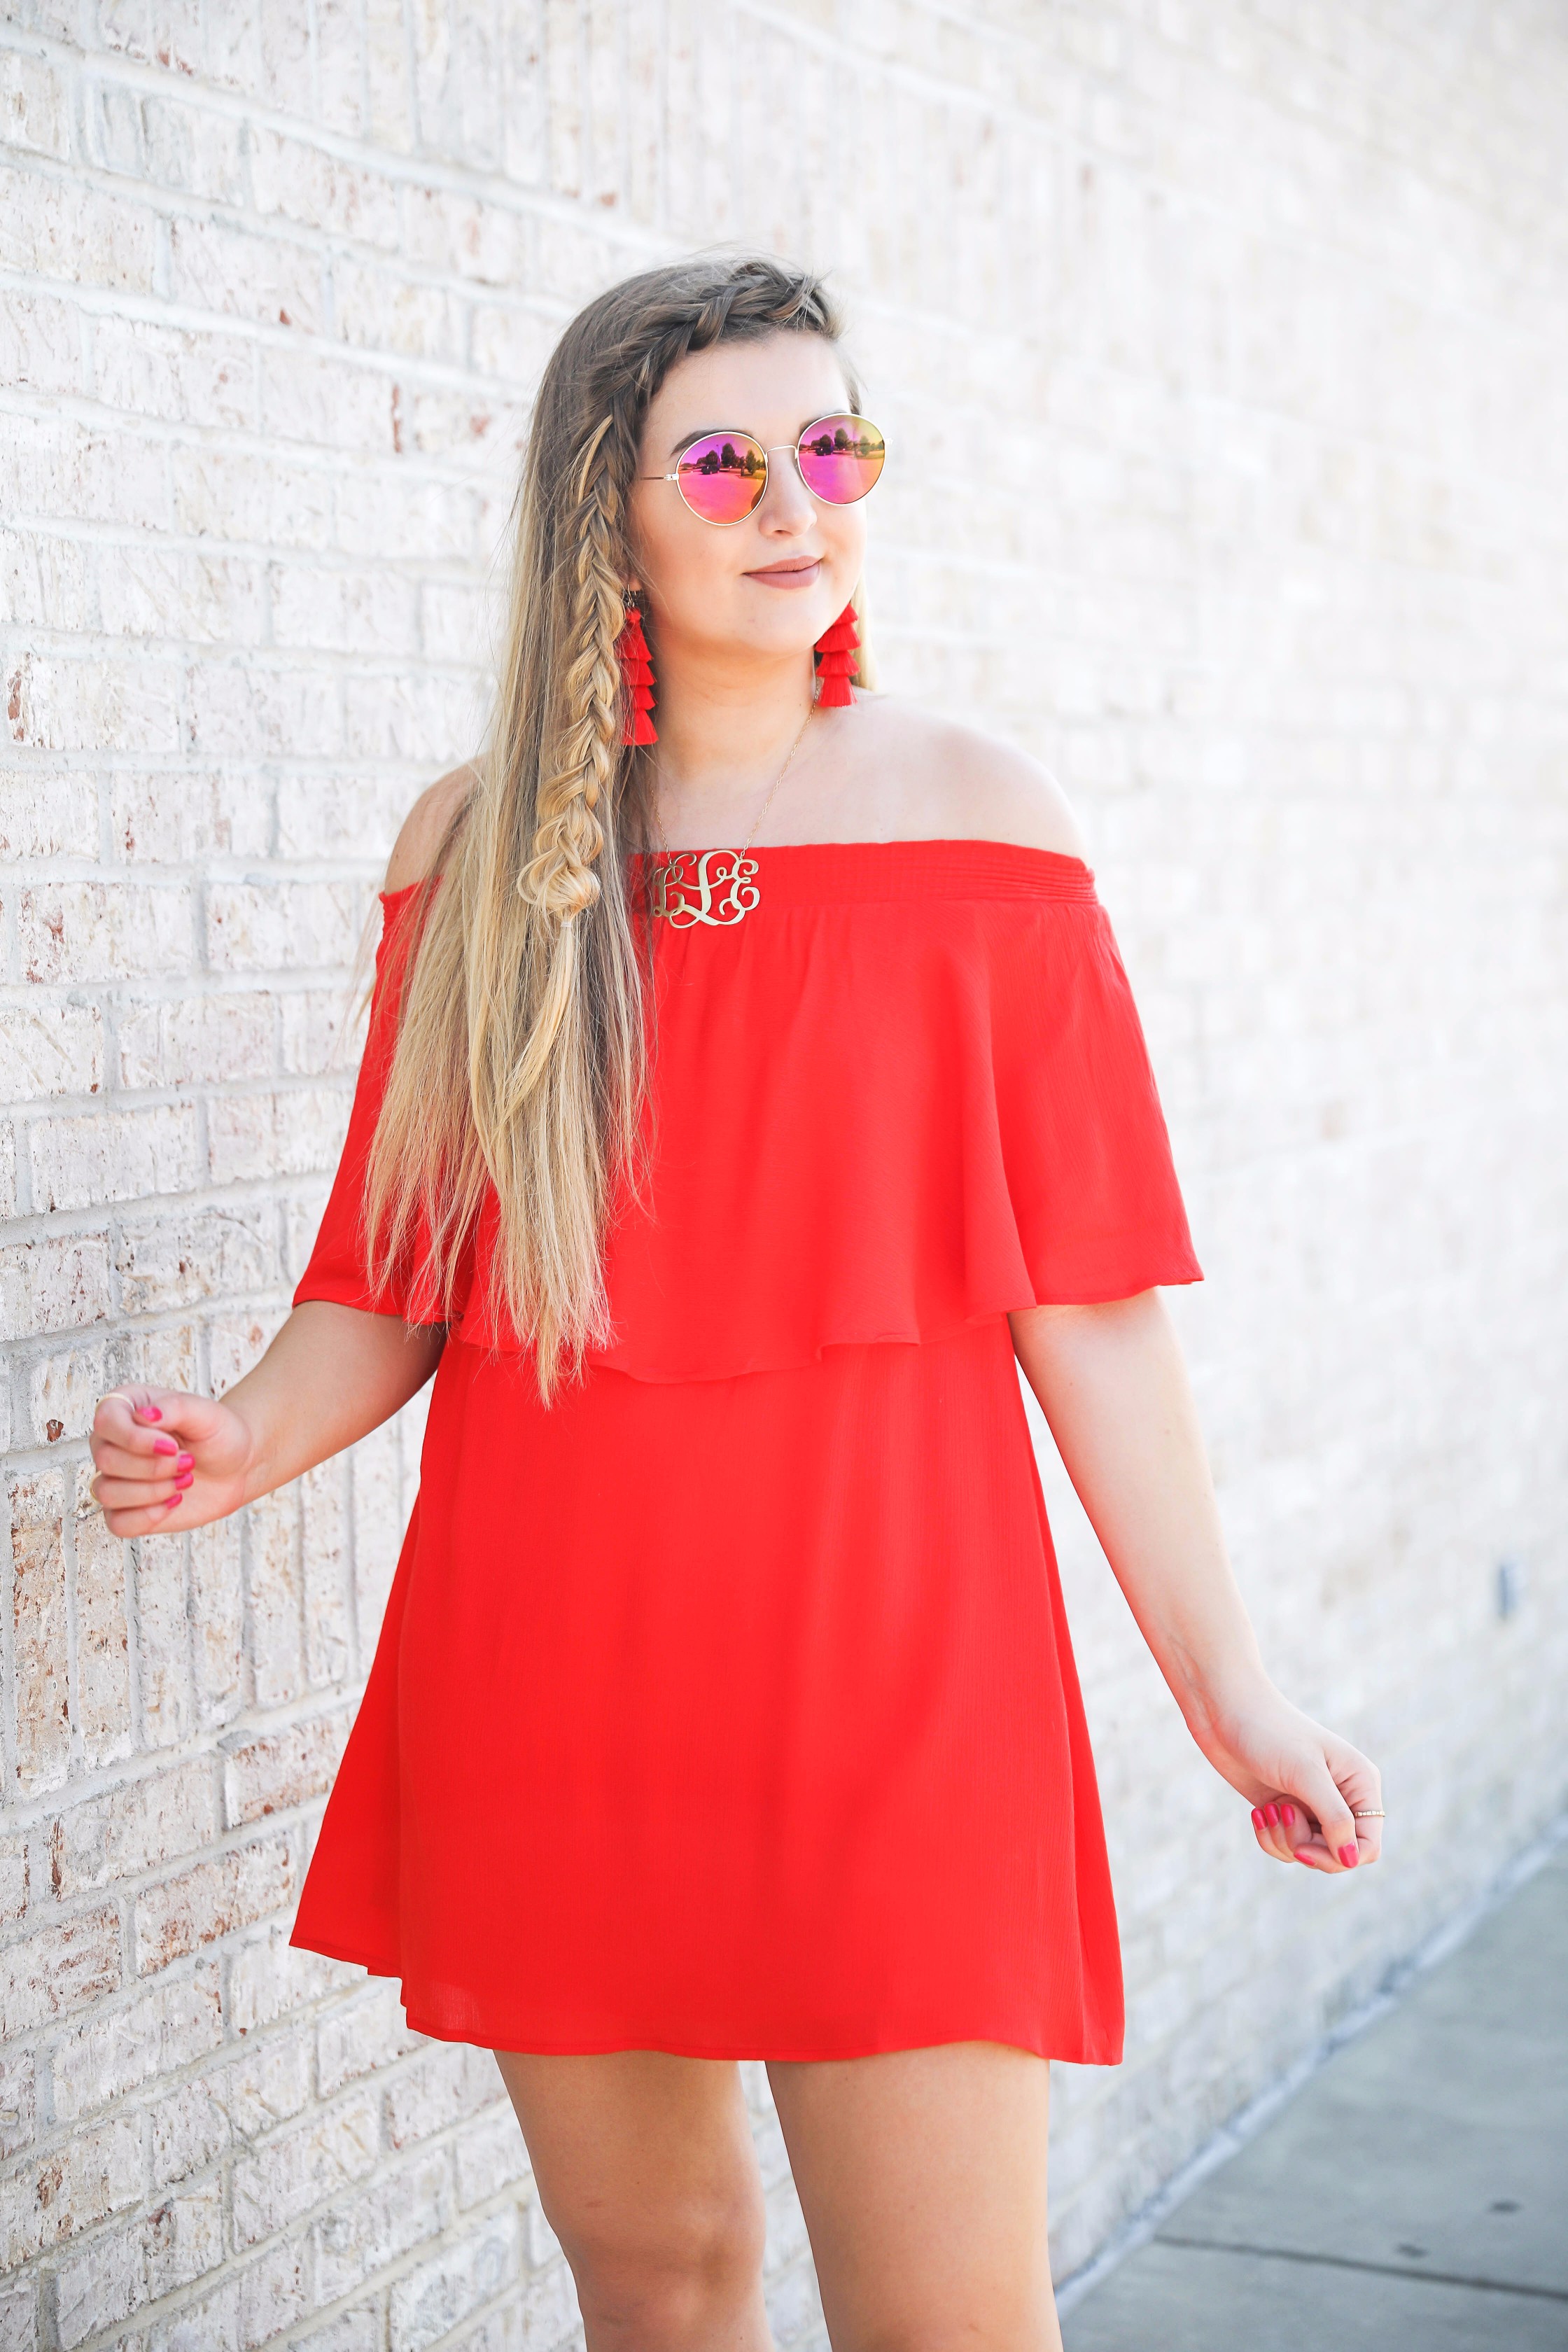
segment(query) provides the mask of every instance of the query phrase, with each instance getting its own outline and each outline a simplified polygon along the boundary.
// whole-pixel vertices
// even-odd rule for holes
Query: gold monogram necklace
[[[671,851],[665,843],[653,803],[649,806],[658,849],[653,877],[652,914],[668,920],[677,929],[698,925],[733,926],[759,905],[761,893],[755,880],[759,864],[746,854],[801,742],[816,705],[814,701],[741,846],[737,850]]]

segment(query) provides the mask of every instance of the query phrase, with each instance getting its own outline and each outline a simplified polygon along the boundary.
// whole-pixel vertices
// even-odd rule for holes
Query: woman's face
[[[643,435],[639,476],[673,473],[678,450],[694,436],[725,426],[746,430],[769,450],[767,487],[756,509],[733,524],[711,525],[689,509],[675,481],[640,478],[633,485],[629,535],[637,563],[630,584],[643,588],[664,649],[689,645],[695,653],[742,650],[775,656],[808,651],[847,604],[861,576],[865,544],[864,501],[840,507],[816,499],[802,480],[792,448],[805,424],[852,405],[832,344],[817,334],[783,331],[756,341],[724,344],[688,356],[671,370],[649,408]]]

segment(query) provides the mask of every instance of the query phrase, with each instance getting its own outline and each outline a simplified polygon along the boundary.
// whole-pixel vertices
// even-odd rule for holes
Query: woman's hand
[[[134,1384],[100,1398],[89,1441],[95,1466],[88,1486],[111,1534],[123,1538],[202,1525],[228,1516],[247,1499],[246,1479],[256,1454],[252,1433],[241,1415],[226,1403],[175,1390]]]
[[[1190,1724],[1205,1755],[1225,1780],[1251,1803],[1255,1838],[1263,1853],[1332,1874],[1377,1861],[1381,1853],[1381,1780],[1376,1768],[1360,1751],[1292,1706],[1264,1676],[1252,1677],[1227,1706]]]

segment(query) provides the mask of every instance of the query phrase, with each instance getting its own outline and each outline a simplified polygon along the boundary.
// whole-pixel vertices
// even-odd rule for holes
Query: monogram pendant
[[[757,861],[738,851],[717,849],[704,852],[669,852],[655,866],[652,897],[652,914],[668,920],[675,928],[689,928],[698,924],[724,927],[735,925],[760,904],[760,891],[752,878],[758,872]],[[687,873],[689,861],[695,870]]]

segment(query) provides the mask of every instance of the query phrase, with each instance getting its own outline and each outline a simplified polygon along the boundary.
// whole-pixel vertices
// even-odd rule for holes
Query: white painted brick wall
[[[886,682],[1013,733],[1058,769],[1082,811],[1149,1027],[1208,1283],[1179,1297],[1237,1566],[1279,1678],[1386,1762],[1390,1860],[1365,1883],[1300,1884],[1253,1859],[1243,1813],[1194,1757],[1043,1442],[1108,1810],[1130,1981],[1126,2066],[1058,2072],[1053,2182],[1058,2266],[1067,2270],[1563,1801],[1565,961],[1568,958],[1568,263],[1560,229],[1568,30],[1545,5],[1115,0],[1076,7],[872,0],[841,17],[788,0],[8,0],[0,29],[0,1410],[10,1538],[1,1556],[0,2346],[518,2349],[573,2340],[571,2288],[486,2056],[407,2033],[393,1988],[285,1946],[311,1833],[368,1663],[418,1463],[419,1411],[229,1525],[123,1548],[82,1513],[86,1425],[101,1387],[137,1375],[223,1389],[254,1361],[286,1309],[334,1167],[358,1045],[346,984],[392,835],[419,784],[468,751],[483,701],[495,563],[531,385],[561,325],[587,293],[647,260],[723,236],[773,243],[840,272],[873,405],[899,452],[874,517],[873,607]],[[747,2069],[772,2200],[771,2292],[781,2344],[820,2341],[807,2254],[761,2068]],[[1528,1571],[1521,1613],[1496,1622],[1491,1580],[1505,1554]]]

